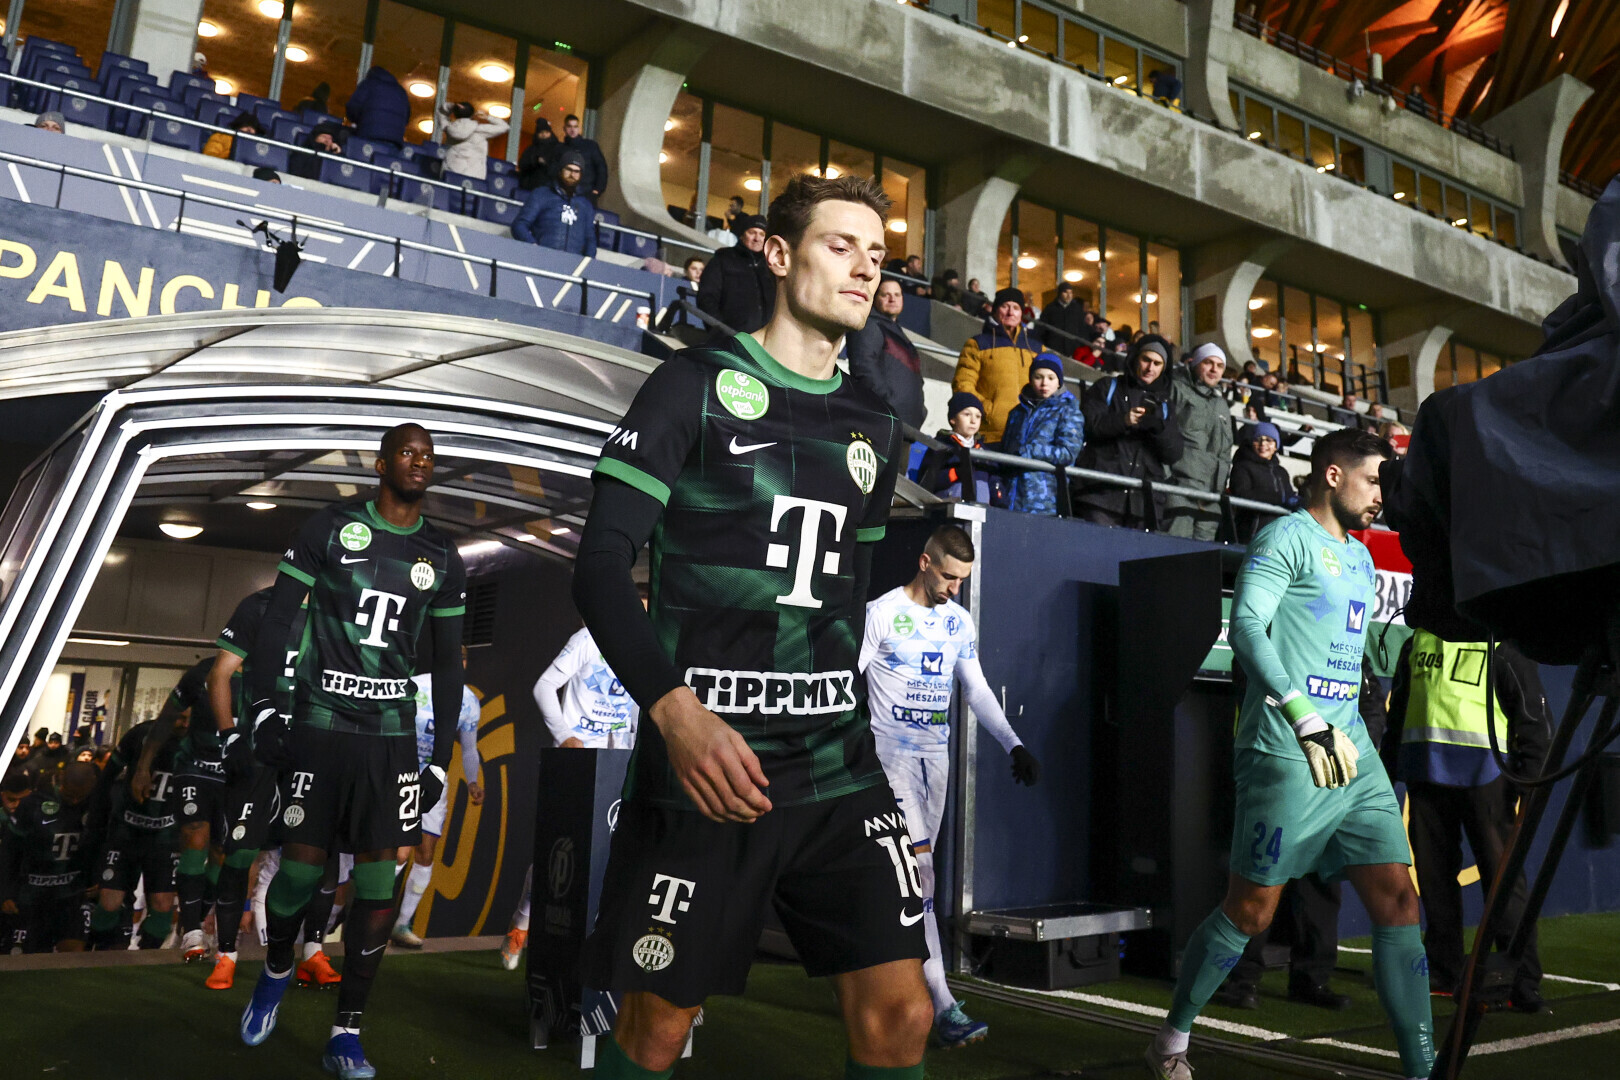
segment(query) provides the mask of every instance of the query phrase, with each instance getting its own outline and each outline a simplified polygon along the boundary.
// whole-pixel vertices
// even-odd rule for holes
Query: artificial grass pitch
[[[291,987],[273,1037],[256,1049],[241,1045],[236,1025],[259,966],[245,961],[231,992],[208,991],[203,965],[88,967],[8,972],[0,959],[0,1058],[4,1077],[82,1077],[113,1080],[276,1080],[317,1075],[337,994]],[[382,1079],[535,1080],[580,1076],[575,1045],[529,1051],[522,974],[502,970],[495,952],[394,953],[384,963],[367,1015],[363,1042]],[[791,965],[761,963],[755,967],[745,998],[714,998],[695,1040],[695,1055],[675,1070],[682,1080],[835,1078],[842,1075],[843,1034],[831,990]],[[956,1052],[929,1051],[928,1075],[942,1080],[1015,1080],[1055,1076],[1141,1077],[1144,1036],[1089,1022],[1047,1015],[975,996],[970,985],[964,989],[970,1015],[991,1024],[989,1040]],[[1620,992],[1550,980],[1543,986],[1554,1012],[1537,1016],[1491,1015],[1482,1027],[1478,1044],[1605,1024],[1603,1033],[1471,1058],[1464,1075],[1472,1080],[1518,1080],[1527,1075],[1595,1077],[1615,1075],[1620,1055]],[[1336,985],[1355,1000],[1352,1009],[1337,1014],[1290,1004],[1284,999],[1285,973],[1268,973],[1259,1011],[1207,1010],[1207,1016],[1290,1034],[1295,1039],[1330,1037],[1364,1046],[1393,1047],[1366,973],[1371,958],[1346,951]],[[1620,983],[1620,914],[1544,920],[1541,951],[1549,973]],[[1198,1080],[1233,1080],[1265,1075],[1307,1075],[1194,1048]],[[1088,995],[1161,1007],[1169,1003],[1169,984],[1128,979],[1086,988]],[[1395,1073],[1396,1062],[1352,1051],[1291,1041],[1289,1049]],[[1437,1035],[1445,1034],[1450,1002],[1435,998]]]

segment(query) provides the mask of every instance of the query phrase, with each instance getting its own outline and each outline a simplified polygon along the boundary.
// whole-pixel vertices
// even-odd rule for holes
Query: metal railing
[[[1234,28],[1290,54],[1347,82],[1361,82],[1369,93],[1388,98],[1412,114],[1433,122],[1511,159],[1515,156],[1511,145],[1467,120],[1446,112],[1425,100],[1415,103],[1391,84],[1372,78],[1369,72],[1279,31],[1274,27],[1242,12],[1234,14]]]
[[[1561,170],[1559,174],[1560,183],[1595,201],[1601,197],[1603,192],[1602,186],[1587,181],[1567,171]]]
[[[489,296],[496,297],[499,271],[503,270],[578,285],[581,293],[580,314],[590,316],[589,295],[593,287],[607,294],[644,298],[655,306],[658,298],[649,291],[513,262],[495,257],[478,256],[435,245],[333,223],[328,218],[315,219],[317,230],[390,245],[394,252],[390,274],[398,279],[405,250],[490,268]],[[0,161],[57,173],[59,181],[54,205],[59,209],[65,178],[72,177],[95,181],[179,200],[179,207],[172,231],[182,232],[187,204],[196,204],[231,210],[264,219],[290,225],[295,235],[301,216],[295,212],[228,200],[128,178],[117,177],[0,150]],[[171,231],[167,226],[150,226],[163,231]]]

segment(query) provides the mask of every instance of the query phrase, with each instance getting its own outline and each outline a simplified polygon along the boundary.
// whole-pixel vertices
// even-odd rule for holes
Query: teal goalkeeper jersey
[[[1249,680],[1239,719],[1236,746],[1287,757],[1304,759],[1291,725],[1275,705],[1291,691],[1301,692],[1324,720],[1347,734],[1363,757],[1376,753],[1358,711],[1365,635],[1373,607],[1375,575],[1371,554],[1357,539],[1337,540],[1303,508],[1266,526],[1251,542],[1236,581],[1230,624],[1230,643]]]

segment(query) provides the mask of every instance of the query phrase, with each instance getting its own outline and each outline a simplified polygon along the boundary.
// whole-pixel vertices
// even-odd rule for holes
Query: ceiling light
[[[71,637],[67,639],[67,644],[92,645],[114,647],[125,647],[130,645],[130,641],[122,639],[108,639],[77,637]]]
[[[569,527],[563,526],[554,526],[550,531],[552,536],[560,536],[570,534],[571,530]]]
[[[1128,81],[1129,77],[1123,74],[1116,77],[1112,82],[1113,85],[1118,86],[1122,86]]]
[[[1330,162],[1321,167],[1321,171],[1334,171],[1336,168],[1336,163]]]
[[[260,511],[274,509],[278,506],[276,503],[267,501],[250,501],[245,504],[249,509]]]
[[[840,170],[835,166],[830,165],[825,168],[823,175],[826,179],[837,179],[841,174]]]
[[[1151,291],[1147,293],[1146,303],[1151,304],[1156,303],[1158,299],[1157,294]],[[1143,302],[1142,294],[1138,293],[1132,296],[1133,303],[1140,304]]]
[[[310,58],[308,51],[301,47],[294,45],[289,45],[286,49],[285,54],[286,60],[296,63],[301,63],[306,61]]]
[[[667,119],[664,125],[664,130],[667,132],[672,130],[678,126],[678,121],[672,117]]]
[[[1251,311],[1261,309],[1265,304],[1264,298],[1255,297],[1248,300],[1248,307]]]
[[[426,134],[432,134],[434,128],[432,119],[428,118],[424,118],[417,123],[418,130]]]
[[[477,68],[477,74],[486,81],[493,82],[504,82],[510,80],[512,71],[500,63],[489,62],[481,65]]]
[[[216,93],[225,96],[232,96],[235,92],[234,84],[229,80],[224,78],[216,78],[214,84]]]
[[[284,6],[281,0],[260,0],[257,6],[260,13],[265,16],[274,19],[281,19],[284,13]]]
[[[1328,347],[1326,343],[1319,342],[1311,346],[1312,350],[1313,351],[1320,354],[1326,351]]]
[[[759,192],[762,188],[762,182],[760,178],[749,177],[744,180],[743,185],[746,191],[755,192]]]
[[[202,526],[175,522],[163,522],[158,525],[161,532],[174,539],[181,540],[188,540],[194,538],[203,532]]]
[[[1029,42],[1029,37],[1026,33],[1025,35],[1020,35],[1017,39],[1017,43],[1021,44]]]
[[[1019,43],[1017,40],[1010,40],[1006,43],[1009,48],[1017,48]]]
[[[1274,328],[1260,327],[1255,327],[1251,329],[1251,336],[1261,339],[1265,339],[1273,336],[1276,332]]]
[[[1398,191],[1394,193],[1393,198],[1398,201],[1399,200],[1403,200],[1406,196],[1406,192],[1402,191]]]
[[[1063,276],[1064,280],[1072,283],[1081,281],[1083,278],[1083,271],[1072,269],[1064,272]]]
[[[661,151],[659,155],[659,162],[661,165],[667,163],[668,159],[668,154]]]
[[[436,93],[436,89],[434,85],[421,81],[413,81],[408,85],[408,89],[411,95],[416,97],[425,99],[434,97]]]
[[[1466,226],[1470,220],[1466,217],[1460,217],[1452,220],[1451,225],[1459,227]]]
[[[904,219],[897,218],[887,221],[887,227],[889,231],[899,234],[903,234],[907,232],[908,224]]]
[[[1089,262],[1099,262],[1102,257],[1098,248],[1090,248],[1082,253],[1082,258]]]
[[[489,540],[482,540],[469,543],[458,545],[458,553],[464,557],[490,553],[504,547],[499,541]]]
[[[212,38],[218,36],[220,32],[220,28],[214,23],[205,20],[198,23],[197,32],[199,37],[208,38]]]
[[[502,120],[509,119],[511,115],[511,110],[509,105],[497,103],[492,103],[486,106],[486,111],[491,117]]]
[[[1035,268],[1038,264],[1038,259],[1032,255],[1023,255],[1018,258],[1017,263],[1018,267],[1026,270]]]
[[[1251,141],[1257,140],[1262,137],[1262,132],[1258,130],[1248,132],[1247,139]]]
[[[1553,16],[1550,29],[1550,36],[1556,38],[1569,6],[1569,0],[1561,0]]]

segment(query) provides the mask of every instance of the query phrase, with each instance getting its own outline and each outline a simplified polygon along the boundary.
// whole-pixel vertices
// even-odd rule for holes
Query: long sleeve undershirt
[[[966,704],[973,710],[977,724],[1008,753],[1023,743],[1010,724],[998,700],[988,684],[978,658],[964,658],[957,661],[956,676],[960,682]]]
[[[1259,684],[1271,701],[1280,702],[1294,689],[1282,660],[1269,637],[1269,630],[1275,613],[1288,586],[1289,571],[1279,558],[1260,559],[1252,558],[1244,565],[1244,579],[1234,598],[1229,621],[1229,642],[1237,659],[1250,679]]]

